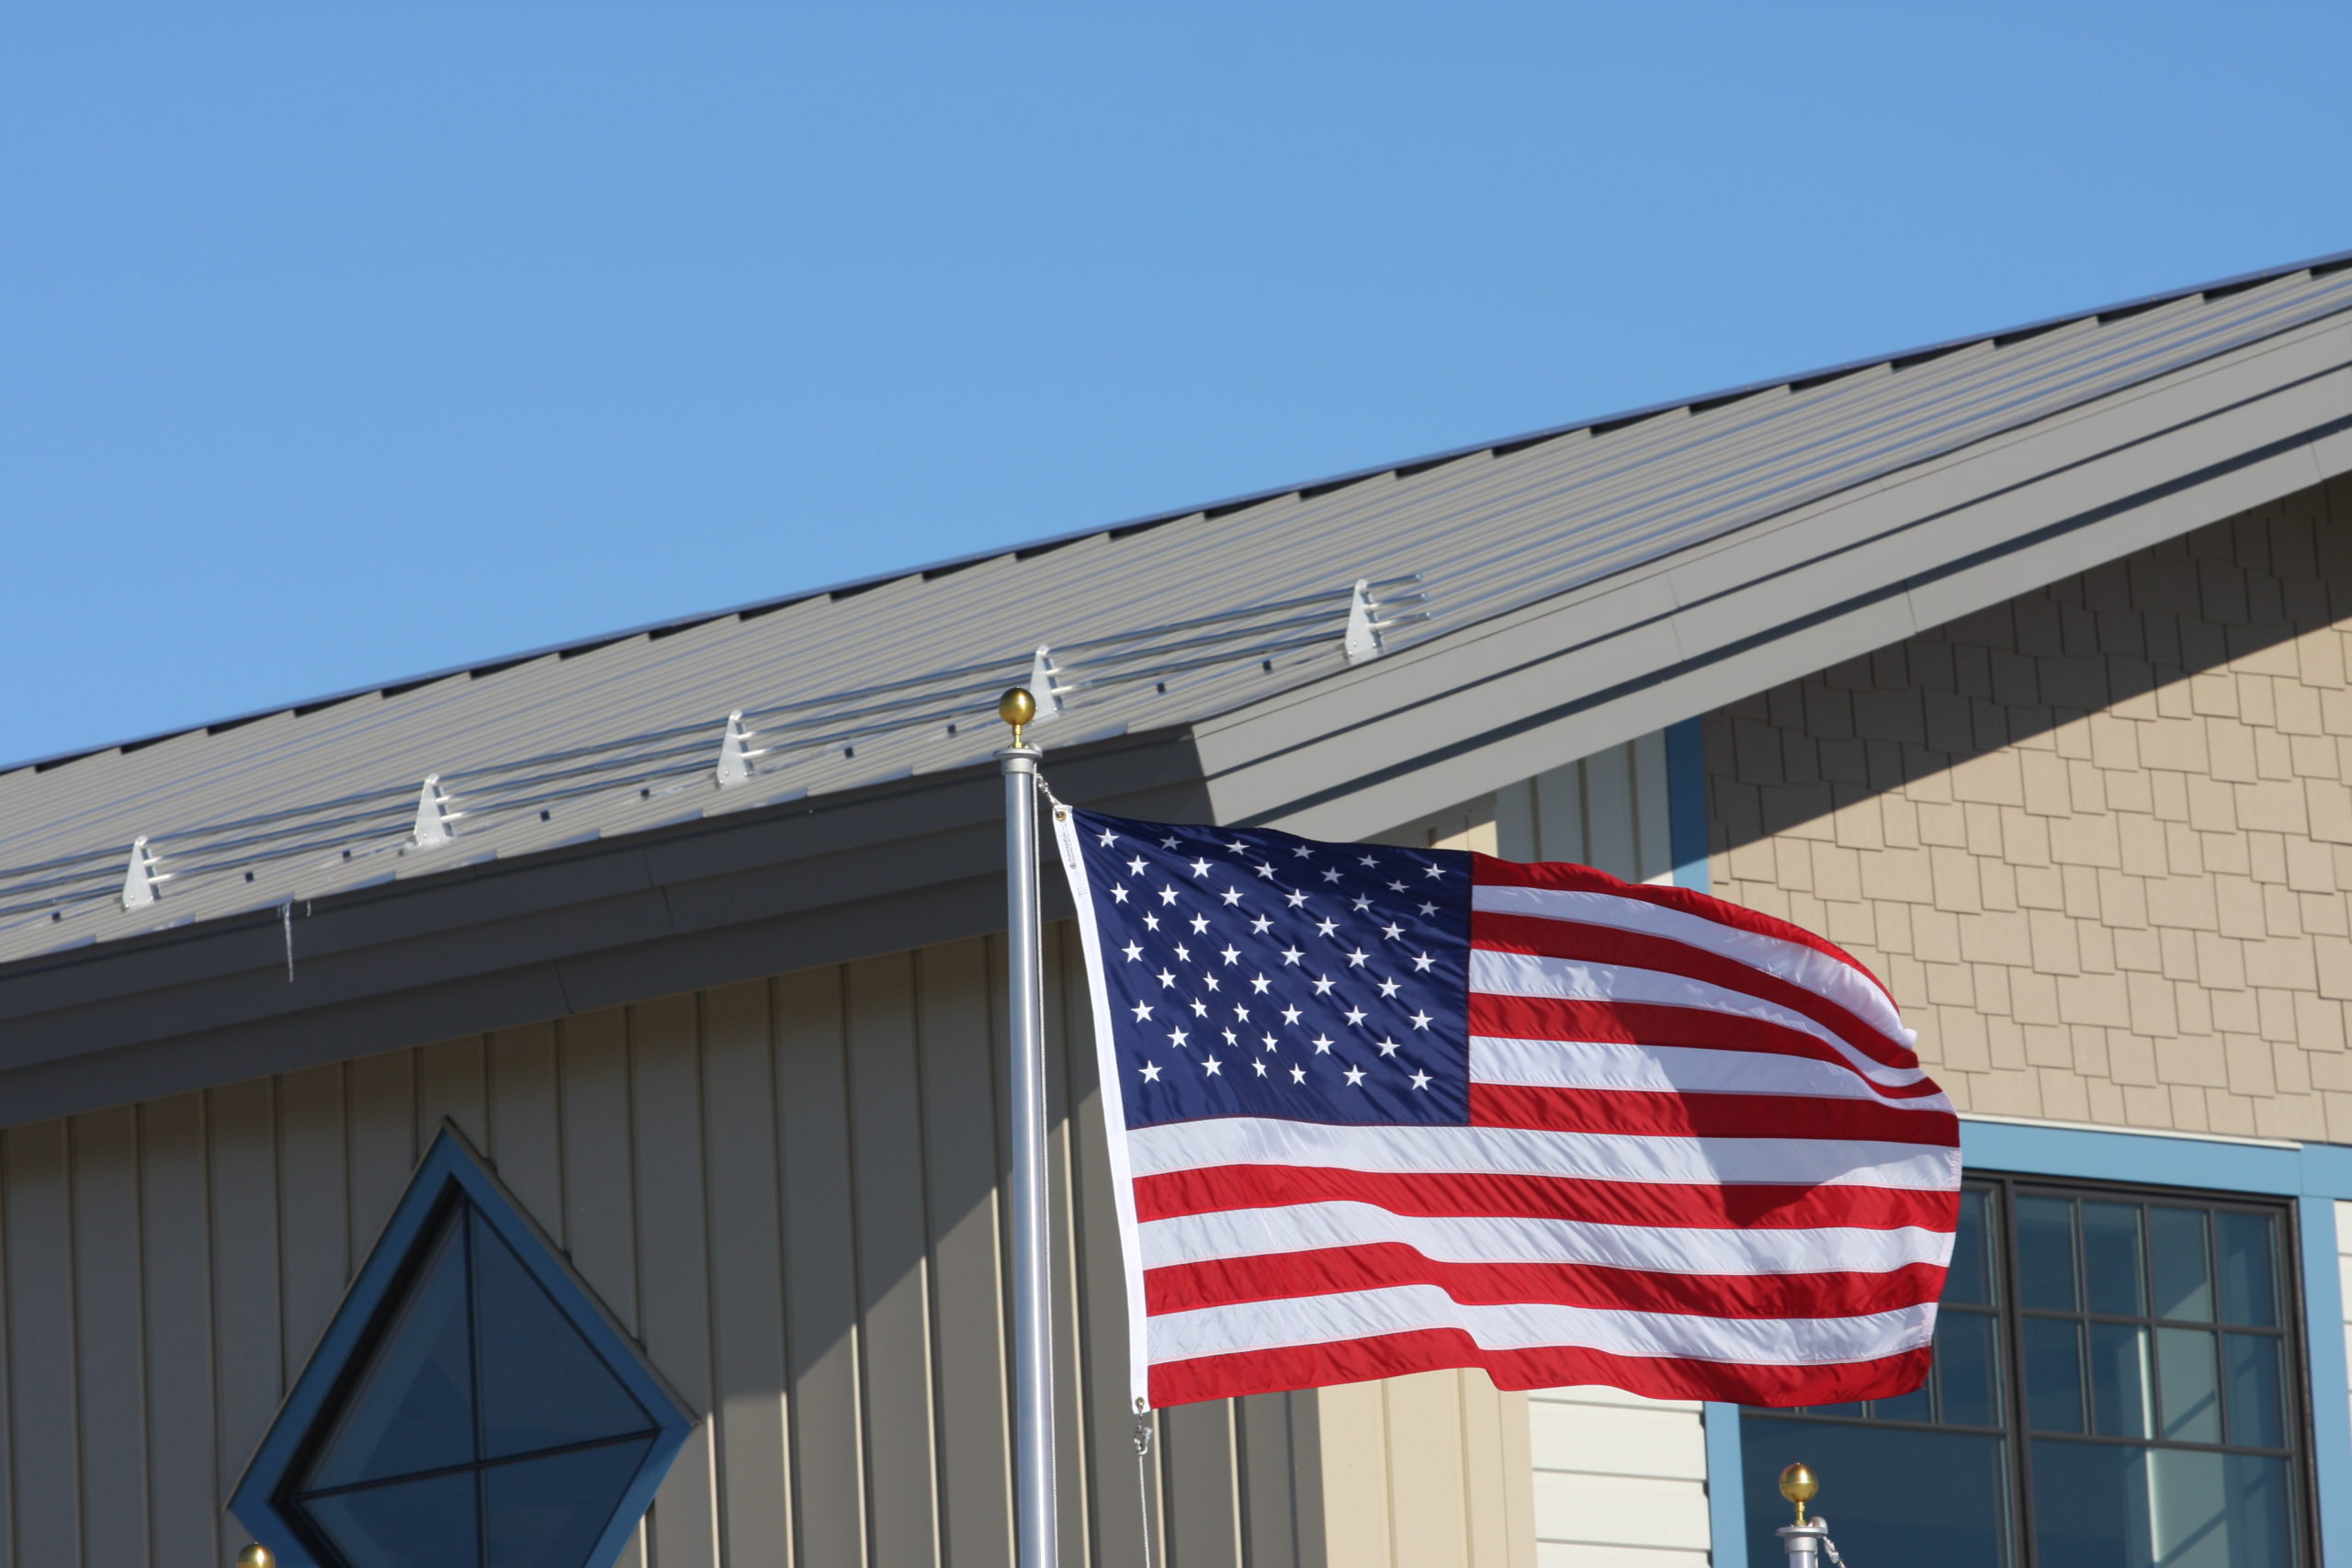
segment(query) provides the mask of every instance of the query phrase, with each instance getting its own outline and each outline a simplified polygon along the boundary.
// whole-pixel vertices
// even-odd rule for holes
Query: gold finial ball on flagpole
[[[998,709],[1001,718],[1013,729],[1013,745],[1018,749],[1023,743],[1023,729],[1034,719],[1036,710],[1035,699],[1027,689],[1017,686],[1009,689],[1001,695]]]
[[[1789,1464],[1780,1474],[1779,1490],[1783,1498],[1795,1505],[1797,1524],[1805,1523],[1805,1505],[1818,1494],[1818,1481],[1814,1472],[1803,1461]]]
[[[266,1548],[257,1543],[247,1544],[236,1559],[237,1568],[276,1568],[276,1560],[273,1553]]]

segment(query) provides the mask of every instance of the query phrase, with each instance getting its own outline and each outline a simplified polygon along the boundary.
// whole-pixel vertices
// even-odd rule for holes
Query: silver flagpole
[[[1023,728],[1036,713],[1030,692],[1016,686],[1002,694],[998,711],[1013,730],[1013,746],[999,753],[1005,787],[1012,1132],[1012,1240],[1017,1562],[1020,1568],[1057,1568],[1057,1553],[1047,1203],[1046,1131],[1035,812],[1039,750],[1023,743]]]

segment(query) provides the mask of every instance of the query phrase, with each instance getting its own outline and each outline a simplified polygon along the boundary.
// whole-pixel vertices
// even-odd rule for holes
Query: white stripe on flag
[[[1155,1364],[1214,1355],[1345,1341],[1379,1335],[1442,1328],[1461,1329],[1485,1350],[1507,1350],[1573,1346],[1631,1357],[1677,1357],[1731,1363],[1781,1366],[1824,1365],[1878,1359],[1925,1345],[1932,1334],[1933,1304],[1848,1317],[1786,1319],[1718,1318],[1547,1304],[1465,1305],[1435,1286],[1413,1285],[1204,1308],[1148,1317],[1150,1360]]]
[[[1826,998],[1901,1043],[1913,1038],[1885,992],[1865,972],[1807,945],[1751,931],[1638,899],[1602,893],[1504,885],[1478,885],[1474,890],[1473,909],[1542,917],[1629,931],[1667,938],[1724,956]]]
[[[1133,1171],[1139,1177],[1227,1165],[1327,1167],[1371,1172],[1501,1174],[1684,1185],[1752,1184],[1854,1185],[1944,1192],[1957,1187],[1961,1159],[1958,1148],[1861,1140],[1655,1136],[1453,1126],[1314,1123],[1276,1118],[1225,1117],[1138,1128],[1127,1134]]]
[[[1950,1100],[1941,1094],[1904,1099],[1884,1096],[1853,1072],[1817,1059],[1769,1053],[1609,1042],[1536,1040],[1474,1035],[1469,1042],[1469,1075],[1472,1082],[1508,1086],[1601,1090],[1733,1093],[1845,1099],[1869,1101],[1897,1109],[1951,1111]]]
[[[1469,989],[1474,993],[1613,1003],[1643,1003],[1710,1010],[1750,1018],[1809,1034],[1827,1043],[1857,1070],[1876,1082],[1899,1088],[1918,1082],[1927,1076],[1921,1068],[1893,1068],[1875,1062],[1826,1026],[1795,1010],[1748,994],[1672,973],[1585,961],[1472,947],[1469,958]]]
[[[1442,1262],[1592,1266],[1695,1275],[1781,1275],[1822,1272],[1884,1273],[1913,1264],[1948,1265],[1953,1235],[1916,1227],[1880,1230],[1835,1227],[1742,1231],[1709,1228],[1659,1228],[1531,1218],[1430,1218],[1398,1214],[1369,1203],[1335,1201],[1285,1206],[1220,1211],[1144,1222],[1138,1231],[1147,1268],[1343,1247],[1398,1243]]]

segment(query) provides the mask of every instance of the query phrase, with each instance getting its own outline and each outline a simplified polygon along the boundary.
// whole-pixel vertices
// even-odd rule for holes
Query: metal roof
[[[1589,583],[2352,307],[2352,253],[2242,278],[1307,484],[394,682],[0,772],[0,961],[654,827],[980,762],[1000,741],[990,699],[1005,683],[1032,678],[1042,644],[1064,709],[1039,735],[1050,746],[1194,722],[1346,669],[1351,611],[1393,651]]]

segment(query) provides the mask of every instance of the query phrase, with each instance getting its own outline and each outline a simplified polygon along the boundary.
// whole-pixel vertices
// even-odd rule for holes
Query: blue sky
[[[2352,5],[67,5],[0,2],[0,758],[24,758],[1985,329],[2352,246]]]

